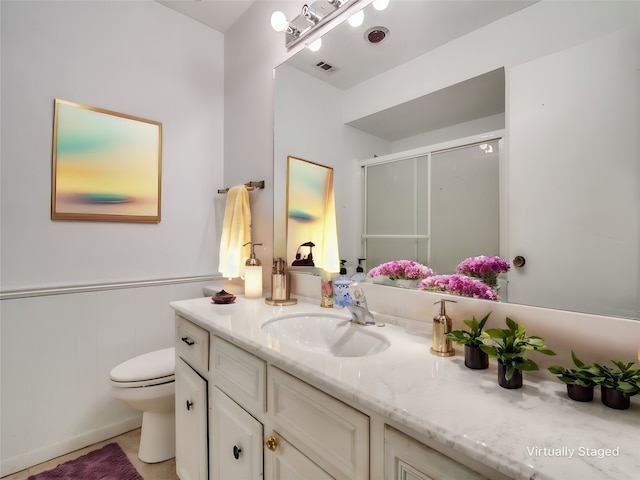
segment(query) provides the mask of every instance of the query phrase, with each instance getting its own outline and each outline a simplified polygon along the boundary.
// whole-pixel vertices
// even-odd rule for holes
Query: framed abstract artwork
[[[333,183],[333,168],[291,156],[289,155],[287,173],[287,263],[293,267],[307,267],[318,268],[332,272],[337,272],[339,268],[339,262],[335,205]]]
[[[161,215],[161,172],[162,124],[157,122],[93,107],[56,99],[54,111],[51,220],[80,220],[118,222],[159,223]]]

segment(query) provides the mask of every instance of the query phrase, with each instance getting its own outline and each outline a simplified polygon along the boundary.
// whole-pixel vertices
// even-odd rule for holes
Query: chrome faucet
[[[364,292],[361,286],[356,282],[352,282],[349,287],[349,292],[352,299],[352,304],[346,306],[350,313],[352,322],[364,325],[374,325],[376,324],[372,313],[368,309]]]

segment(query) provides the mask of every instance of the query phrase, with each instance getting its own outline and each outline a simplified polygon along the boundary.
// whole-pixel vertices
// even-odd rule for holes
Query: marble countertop
[[[181,315],[217,335],[298,376],[330,394],[336,395],[408,427],[515,479],[637,479],[640,471],[640,405],[634,396],[629,410],[617,411],[601,405],[598,390],[593,402],[583,403],[570,400],[562,383],[525,373],[524,387],[509,391],[498,386],[495,361],[488,370],[472,370],[465,367],[462,351],[458,350],[456,356],[443,358],[430,354],[430,327],[422,322],[409,322],[376,313],[376,320],[387,323],[384,328],[353,326],[371,329],[389,340],[391,345],[387,350],[367,357],[336,357],[323,353],[314,353],[271,339],[260,327],[274,317],[299,313],[328,313],[317,304],[300,301],[296,305],[281,307],[266,305],[263,299],[238,298],[233,305],[216,305],[206,298],[172,302],[171,306]],[[331,313],[349,316],[345,309],[333,309]]]

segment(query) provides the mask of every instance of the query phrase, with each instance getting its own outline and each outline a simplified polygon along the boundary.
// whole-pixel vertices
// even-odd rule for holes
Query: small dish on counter
[[[212,296],[212,299],[213,303],[218,304],[230,304],[235,302],[236,297],[232,294],[227,292],[223,289]]]

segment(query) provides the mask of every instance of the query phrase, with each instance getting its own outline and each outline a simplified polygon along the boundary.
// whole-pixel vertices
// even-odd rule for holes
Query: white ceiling
[[[365,10],[364,24],[354,29],[345,22],[324,36],[320,50],[316,52],[305,49],[286,62],[298,69],[338,88],[346,90],[365,80],[411,60],[486,25],[529,6],[537,0],[435,0],[426,1],[405,0],[392,0],[385,11],[377,11],[369,6]],[[376,25],[390,29],[386,39],[378,44],[370,44],[365,39],[365,32]],[[335,67],[330,73],[320,70],[315,66],[322,61]]]
[[[155,0],[163,5],[171,9],[187,16],[217,31],[223,33],[235,23],[238,19],[256,0]]]
[[[366,8],[365,23],[357,28],[352,28],[345,22],[324,36],[322,48],[315,53],[305,48],[289,59],[287,64],[340,89],[348,89],[365,80],[406,62],[472,31],[529,6],[539,0],[431,0],[427,1],[407,0],[391,0],[387,10],[379,12],[370,7]],[[351,122],[351,126],[392,141],[422,132],[444,127],[468,120],[504,112],[504,72],[500,69],[432,94]],[[231,27],[257,0],[155,0],[164,5],[222,33]],[[383,26],[389,29],[389,34],[383,42],[373,45],[365,41],[364,32],[375,26]],[[334,67],[329,73],[317,67],[318,62],[326,62]],[[465,105],[460,110],[452,109],[451,104]],[[299,0],[300,7],[306,2]],[[452,96],[458,102],[451,102]]]

